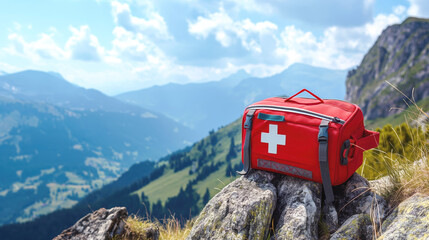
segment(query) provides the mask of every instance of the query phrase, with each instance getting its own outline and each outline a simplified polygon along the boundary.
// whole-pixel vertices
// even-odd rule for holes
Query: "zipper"
[[[346,122],[338,117],[334,117],[322,114],[307,110],[303,109],[296,108],[290,107],[286,107],[271,105],[253,105],[246,108],[247,109],[263,109],[279,111],[295,113],[314,117],[321,119],[324,119],[332,122],[341,124],[342,125]]]

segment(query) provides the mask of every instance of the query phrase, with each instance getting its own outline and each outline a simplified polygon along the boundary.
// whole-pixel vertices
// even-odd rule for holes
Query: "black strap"
[[[246,119],[244,125],[244,129],[246,129],[245,142],[244,141],[243,154],[243,163],[244,167],[242,171],[237,171],[238,174],[242,175],[246,175],[249,171],[251,168],[251,158],[250,160],[251,152],[251,147],[250,145],[251,141],[251,137],[252,121],[254,114],[255,111],[256,110],[252,109],[248,111],[246,115]]]
[[[322,180],[325,194],[325,205],[330,205],[334,202],[334,197],[331,180],[330,177],[328,157],[328,133],[329,121],[327,120],[322,120],[320,125],[319,126],[318,143],[319,141],[319,161]]]

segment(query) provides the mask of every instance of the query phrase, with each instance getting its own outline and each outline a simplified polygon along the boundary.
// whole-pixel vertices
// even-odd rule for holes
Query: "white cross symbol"
[[[277,154],[277,145],[285,145],[286,141],[286,135],[284,135],[278,134],[278,125],[272,124],[270,124],[269,127],[269,133],[263,132],[261,134],[261,142],[266,143],[268,143],[268,153],[275,154]]]

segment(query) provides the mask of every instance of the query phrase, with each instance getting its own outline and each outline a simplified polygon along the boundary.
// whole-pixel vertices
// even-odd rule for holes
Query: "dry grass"
[[[126,226],[126,230],[125,234],[112,238],[115,240],[148,240],[152,239],[153,234],[150,233],[152,229],[159,229],[159,239],[164,240],[184,240],[189,234],[192,227],[192,221],[187,221],[186,224],[182,225],[180,220],[172,216],[170,218],[159,221],[160,220],[150,221],[150,220],[135,216],[130,216],[125,222]]]
[[[147,239],[149,238],[148,233],[150,229],[159,228],[159,226],[155,223],[150,222],[152,221],[142,219],[138,217],[134,216],[130,217],[125,221],[128,234],[125,234],[122,239],[124,240],[127,239]]]
[[[407,198],[411,196],[416,193],[421,193],[429,195],[429,164],[428,160],[427,156],[413,163],[405,163],[408,161],[393,161],[398,159],[396,156],[386,156],[386,158],[389,158],[386,165],[386,169],[388,172],[387,176],[389,184],[381,190],[381,194],[386,197],[389,201],[390,205],[395,206]]]
[[[383,170],[387,173],[385,179],[388,184],[384,184],[384,187],[380,189],[380,193],[387,198],[392,206],[395,206],[407,198],[416,193],[421,193],[429,195],[429,133],[428,124],[424,125],[416,126],[417,130],[410,127],[411,124],[407,122],[406,128],[400,128],[401,131],[407,131],[406,135],[410,137],[407,144],[404,143],[403,134],[397,132],[395,128],[391,127],[395,137],[394,141],[399,142],[399,146],[394,146],[390,152],[381,151],[377,149],[378,155],[381,159]],[[414,111],[410,115],[415,119],[422,118],[428,121],[429,117],[427,113],[420,107],[417,104],[413,97],[410,98],[393,85],[388,82],[392,87],[403,95],[408,101],[410,106],[414,106]],[[376,171],[382,169],[373,169]]]
[[[428,159],[429,155],[427,137],[423,137],[418,135],[413,135],[412,148],[415,154],[400,154],[394,151],[388,152],[379,151],[378,157],[381,158],[381,165],[384,169],[382,170],[387,174],[381,179],[377,180],[379,184],[369,189],[370,191],[379,193],[381,195],[387,200],[392,210],[403,201],[416,193],[421,193],[429,195],[429,163]],[[378,203],[374,197],[371,209],[373,209],[370,214],[374,231],[373,234],[372,239],[377,239],[382,233],[381,227],[380,223],[382,219],[375,219],[374,217],[379,215],[372,211],[379,211]],[[420,134],[419,130],[413,133]],[[415,156],[413,157],[406,157],[408,156]]]
[[[174,217],[174,216],[168,219],[164,219],[162,222],[160,230],[160,239],[163,240],[171,240],[175,239],[180,240],[184,240],[189,234],[191,230],[193,225],[193,221],[191,220],[186,222],[186,223],[182,228],[181,221]]]

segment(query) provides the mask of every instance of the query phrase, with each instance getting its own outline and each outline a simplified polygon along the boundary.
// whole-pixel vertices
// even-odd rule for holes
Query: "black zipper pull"
[[[333,120],[334,123],[340,123],[341,121],[341,119],[337,117],[334,117]]]

